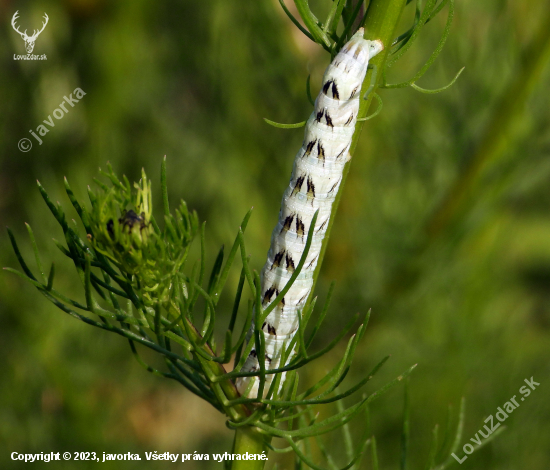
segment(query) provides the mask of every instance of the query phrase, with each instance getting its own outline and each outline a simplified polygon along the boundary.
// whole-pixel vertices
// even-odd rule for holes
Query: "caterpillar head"
[[[383,50],[384,48],[382,41],[378,40],[368,40],[364,39],[364,28],[359,28],[346,45],[342,48],[342,52],[346,54],[352,54],[356,59],[365,49],[368,55],[367,61],[375,56]]]
[[[383,50],[384,48],[382,41],[378,40],[373,40],[375,41],[368,41],[369,45],[368,44],[369,54],[369,59],[373,58],[375,56]]]

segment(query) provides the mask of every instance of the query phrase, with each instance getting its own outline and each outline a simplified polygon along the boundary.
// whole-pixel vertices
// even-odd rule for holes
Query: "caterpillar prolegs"
[[[313,277],[330,217],[332,204],[336,196],[342,177],[344,166],[350,157],[349,152],[359,109],[361,88],[367,69],[369,60],[383,49],[382,42],[363,40],[364,29],[360,28],[354,36],[345,44],[324,73],[322,89],[316,100],[314,109],[306,124],[304,141],[301,148],[296,156],[289,186],[284,193],[278,223],[273,232],[267,261],[261,273],[261,302],[265,308],[275,299],[291,277],[303,253],[309,231],[314,230],[311,246],[300,274],[279,304],[267,317],[262,326],[265,342],[265,370],[281,367],[280,363],[282,346],[290,341],[298,329],[298,315],[302,310],[313,286]],[[243,377],[236,380],[236,387],[243,396],[256,397],[258,393],[258,377]],[[243,366],[242,373],[260,370],[256,350],[252,349]],[[266,392],[274,375],[266,375]],[[319,210],[315,226],[311,227],[312,217]],[[254,322],[248,338],[253,334]]]

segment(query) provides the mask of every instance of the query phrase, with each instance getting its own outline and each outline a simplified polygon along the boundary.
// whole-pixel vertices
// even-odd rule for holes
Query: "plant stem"
[[[370,0],[367,16],[364,23],[365,31],[365,39],[371,40],[380,39],[384,45],[384,50],[374,58],[370,63],[376,66],[379,71],[383,70],[395,35],[395,31],[402,12],[406,4],[406,0]],[[344,168],[342,180],[339,190],[332,207],[328,228],[324,237],[318,263],[314,275],[314,283],[307,303],[311,302],[330,236],[332,228],[350,166],[349,161]],[[358,118],[365,118],[383,73],[378,73],[377,79],[374,88],[369,95],[367,100],[361,100]],[[349,153],[353,156],[365,121],[357,121]],[[373,70],[369,70],[363,82],[361,96],[366,92],[370,85]]]
[[[256,455],[264,453],[263,455],[267,456],[268,452],[267,443],[266,439],[270,439],[257,431],[256,428],[247,426],[238,429],[235,431],[235,435],[232,454],[256,454]],[[263,470],[266,460],[234,460],[231,467],[231,470]]]

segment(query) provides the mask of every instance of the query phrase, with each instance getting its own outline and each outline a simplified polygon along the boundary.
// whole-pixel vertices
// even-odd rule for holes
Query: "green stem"
[[[227,401],[238,399],[240,396],[231,380],[225,380],[214,384],[213,391],[220,402],[224,407],[227,416],[237,421],[244,419],[252,413],[245,405],[229,406],[226,405]],[[226,372],[222,364],[206,359],[197,352],[196,359],[200,364],[206,376],[211,380],[217,377],[225,375]],[[207,356],[214,356],[213,352],[207,344],[200,346],[197,343],[201,340],[201,336],[193,325],[185,318],[184,325],[192,343],[198,348],[200,347]]]
[[[365,39],[371,40],[380,39],[386,48],[370,62],[382,71],[385,65],[392,42],[395,36],[395,31],[402,12],[406,4],[406,0],[371,0],[364,26],[366,31]],[[311,302],[330,236],[332,228],[350,166],[349,161],[344,168],[342,181],[337,195],[332,207],[328,228],[323,241],[318,263],[314,275],[314,283],[307,304]],[[367,100],[361,100],[358,119],[366,117],[370,105],[378,87],[378,82],[383,74],[379,73],[374,88],[370,92]],[[352,140],[350,152],[353,157],[365,121],[358,120]],[[365,94],[371,83],[372,70],[369,70],[363,82],[361,96]]]
[[[271,439],[262,434],[255,428],[247,426],[245,427],[239,428],[235,431],[235,435],[232,454],[244,454],[246,453],[259,455],[263,453],[267,458],[268,450],[267,445]],[[264,468],[266,460],[233,460],[231,470],[261,470]]]

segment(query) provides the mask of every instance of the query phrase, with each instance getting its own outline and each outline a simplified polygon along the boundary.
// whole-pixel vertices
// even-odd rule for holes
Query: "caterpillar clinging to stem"
[[[282,346],[290,341],[298,329],[299,319],[313,285],[313,277],[330,217],[332,204],[337,194],[345,165],[350,157],[349,151],[359,110],[361,87],[367,71],[369,60],[384,49],[380,40],[370,41],[363,38],[364,31],[361,27],[343,47],[325,71],[320,92],[316,100],[314,109],[306,124],[303,144],[295,158],[290,184],[284,193],[278,223],[273,232],[267,261],[261,273],[261,302],[265,308],[277,297],[291,277],[304,251],[306,240],[310,230],[314,231],[311,245],[301,272],[282,300],[269,314],[261,326],[265,339],[265,369],[273,369],[284,366],[280,363]],[[236,387],[243,396],[254,397],[258,396],[258,377],[241,377],[236,380]],[[258,354],[253,348],[243,365],[242,372],[254,372],[259,369]],[[274,375],[267,375],[265,391],[269,388]],[[316,210],[319,214],[312,228],[312,220]],[[253,335],[255,322],[253,321],[249,337]]]

